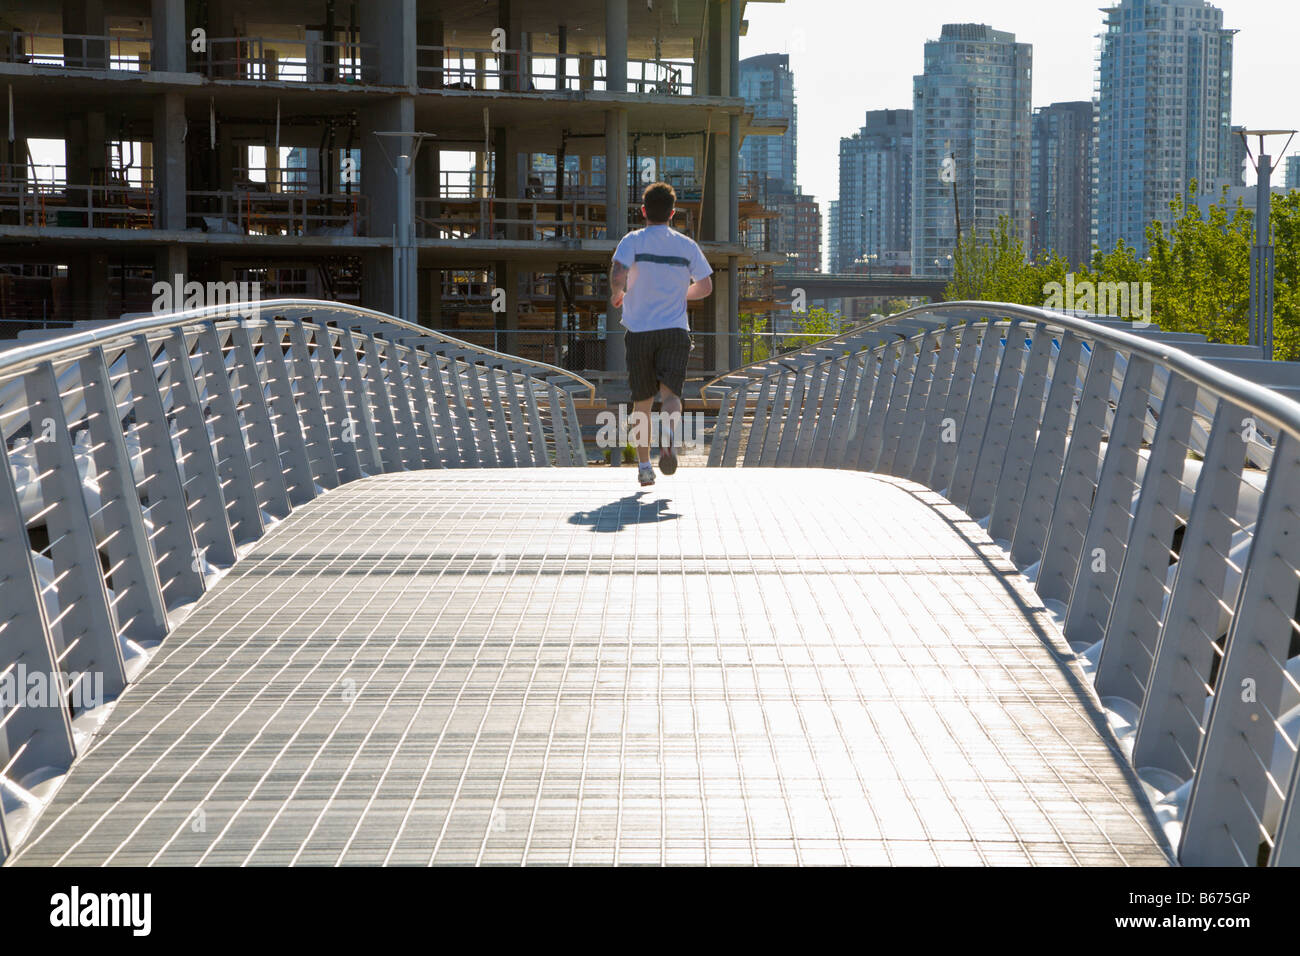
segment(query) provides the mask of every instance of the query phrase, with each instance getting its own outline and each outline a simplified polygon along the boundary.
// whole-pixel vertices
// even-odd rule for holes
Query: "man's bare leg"
[[[674,474],[677,467],[677,458],[676,447],[682,441],[682,402],[680,397],[661,383],[660,392],[662,407],[658,440],[661,446],[659,465],[660,471],[666,475]]]
[[[659,392],[661,403],[661,442],[667,443],[666,429],[671,429],[676,444],[681,442],[681,418],[683,405],[681,398],[661,382]]]
[[[651,438],[650,415],[654,400],[654,395],[644,400],[633,403],[633,410],[628,423],[633,436],[639,439],[636,449],[639,464],[650,464],[650,444]]]

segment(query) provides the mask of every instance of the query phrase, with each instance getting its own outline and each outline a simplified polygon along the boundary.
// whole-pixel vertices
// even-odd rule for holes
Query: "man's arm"
[[[615,308],[621,307],[625,296],[629,271],[628,267],[614,259],[611,267],[609,278],[611,293],[611,305]]]
[[[686,297],[688,301],[700,300],[709,296],[713,290],[713,286],[711,276],[706,276],[696,281],[692,282],[687,291]]]
[[[688,288],[686,297],[688,301],[693,301],[703,299],[709,296],[713,290],[712,275],[712,269],[698,244],[693,244],[693,250],[691,266],[691,276],[693,280]]]

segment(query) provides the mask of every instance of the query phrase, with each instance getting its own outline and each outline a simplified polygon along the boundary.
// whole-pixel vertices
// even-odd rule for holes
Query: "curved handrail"
[[[0,375],[25,368],[37,362],[51,360],[129,336],[166,329],[180,323],[216,318],[238,319],[241,306],[216,305],[151,316],[120,320],[88,329],[74,330],[65,336],[18,345],[0,352]],[[326,313],[335,317],[347,315],[373,320],[485,356],[540,370],[571,380],[595,399],[595,385],[572,371],[538,361],[503,353],[464,341],[384,313],[358,306],[321,300],[288,298],[258,301],[254,306],[258,314],[272,316],[284,310],[306,310],[313,314]]]
[[[139,676],[150,654],[214,581],[292,510],[347,482],[382,473],[452,467],[584,466],[587,460],[574,395],[594,395],[593,384],[563,369],[489,350],[368,309],[307,299],[280,299],[244,305],[225,304],[79,329],[0,351],[0,680],[26,686],[25,674],[40,673],[50,690],[37,700],[0,692],[0,786],[7,794],[0,816],[0,863],[28,826],[39,803],[73,763],[102,710]],[[24,809],[11,812],[14,793]]]
[[[1177,346],[1187,338],[1010,303],[950,302],[918,308],[714,381],[724,390],[709,465],[820,466],[876,471],[916,481],[943,495],[985,527],[1054,613],[1118,733],[1185,864],[1300,865],[1300,439],[1299,370],[1281,363],[1243,362],[1231,346],[1186,345],[1210,356],[1225,348],[1225,369]]]
[[[1250,405],[1250,410],[1266,418],[1269,422],[1300,434],[1300,404],[1272,390],[1221,370],[1211,363],[1169,345],[1151,341],[1139,335],[1056,311],[1026,305],[960,300],[926,304],[860,326],[797,350],[744,366],[716,377],[701,387],[701,392],[710,389],[728,389],[725,379],[763,372],[764,366],[850,341],[875,331],[888,331],[890,327],[929,315],[969,316],[974,313],[993,318],[1022,318],[1085,334],[1091,339],[1138,355],[1176,370],[1198,382],[1219,397]]]

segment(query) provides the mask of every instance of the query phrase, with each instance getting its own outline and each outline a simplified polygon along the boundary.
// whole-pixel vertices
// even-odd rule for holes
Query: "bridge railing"
[[[907,478],[940,493],[979,523],[1031,581],[1077,655],[1184,864],[1300,865],[1300,623],[1300,368],[1250,360],[1251,350],[1119,322],[1089,321],[1034,308],[970,302],[923,306],[786,356],[743,368],[707,386],[722,399],[710,465],[847,467]]]
[[[594,394],[591,384],[567,371],[486,350],[368,310],[309,300],[261,301],[255,314],[222,307],[100,325],[0,350],[0,760],[0,861],[23,835],[47,794],[87,742],[103,710],[141,670],[151,650],[221,572],[295,508],[350,480],[389,472],[457,467],[580,466],[586,462],[574,399]]]

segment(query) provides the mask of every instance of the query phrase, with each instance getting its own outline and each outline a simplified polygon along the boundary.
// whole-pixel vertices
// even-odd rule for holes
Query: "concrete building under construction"
[[[745,197],[736,154],[744,136],[783,133],[783,124],[754,118],[738,92],[739,37],[746,27],[744,0],[73,0],[6,0],[0,12],[0,103],[8,133],[0,138],[0,320],[104,320],[151,310],[158,281],[257,282],[263,298],[296,294],[355,302],[506,351],[580,369],[618,370],[623,362],[617,312],[607,305],[606,269],[617,239],[640,224],[638,185],[657,179],[673,182],[680,199],[674,226],[698,238],[716,271],[714,296],[691,307],[700,373],[739,365],[736,329],[743,275],[767,261],[743,245]]]

